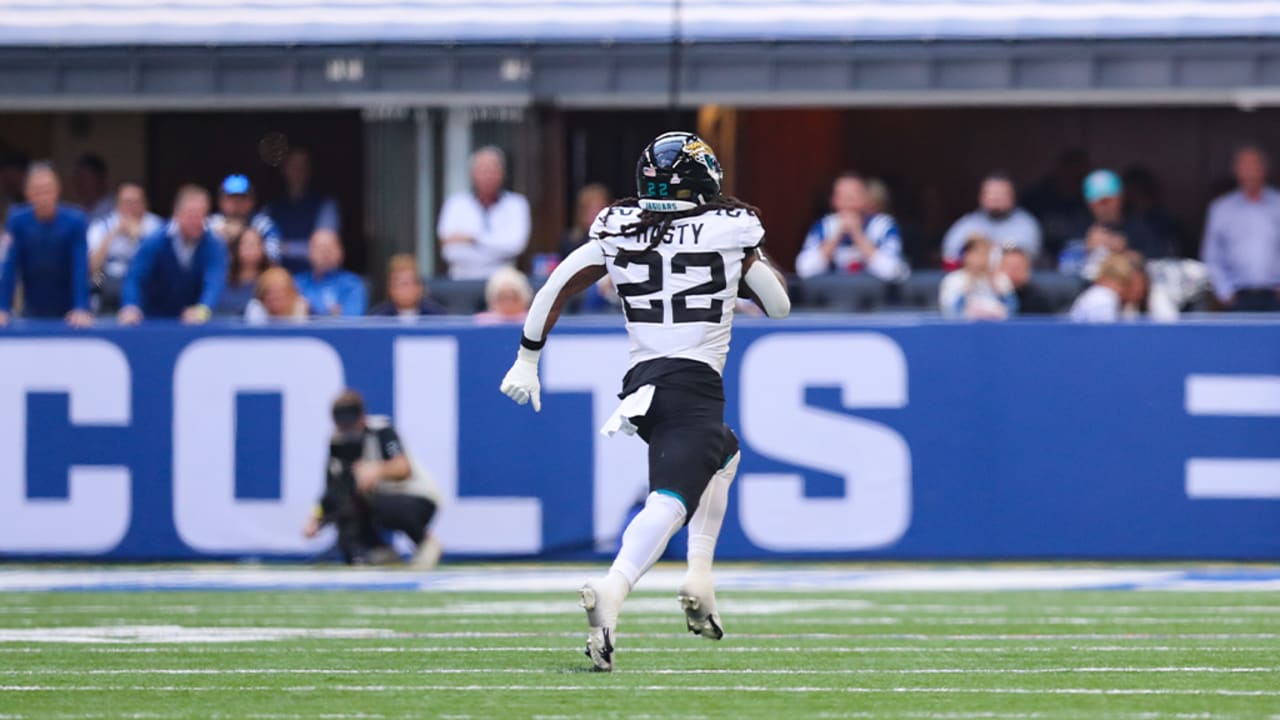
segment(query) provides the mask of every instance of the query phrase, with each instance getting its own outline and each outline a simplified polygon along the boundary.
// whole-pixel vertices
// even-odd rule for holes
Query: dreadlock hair
[[[676,212],[658,212],[642,210],[636,222],[622,226],[618,232],[605,231],[600,234],[605,237],[642,237],[647,235],[651,238],[648,249],[654,249],[667,234],[675,221],[719,210],[741,210],[758,217],[760,213],[759,208],[734,197],[720,197],[693,208]],[[627,197],[612,203],[608,208],[639,207],[638,197]]]

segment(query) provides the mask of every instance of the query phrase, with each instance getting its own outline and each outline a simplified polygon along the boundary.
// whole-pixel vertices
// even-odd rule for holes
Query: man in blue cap
[[[271,217],[263,212],[254,212],[255,198],[253,188],[247,176],[242,174],[233,174],[226,177],[221,184],[218,200],[219,212],[209,216],[209,228],[229,244],[236,239],[245,228],[253,228],[262,237],[266,254],[271,263],[278,264],[281,260],[281,233]]]
[[[1080,228],[1073,239],[1069,241],[1060,258],[1059,269],[1067,273],[1076,273],[1089,280],[1095,279],[1102,263],[1109,255],[1131,249],[1136,250],[1147,257],[1166,257],[1169,253],[1169,241],[1152,231],[1141,219],[1124,217],[1123,186],[1118,175],[1109,169],[1096,169],[1086,177],[1081,188],[1093,220],[1087,227]]]

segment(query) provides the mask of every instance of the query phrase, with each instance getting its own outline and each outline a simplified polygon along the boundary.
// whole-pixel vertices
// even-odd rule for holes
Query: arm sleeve
[[[199,304],[211,309],[216,307],[224,289],[226,283],[228,260],[225,245],[219,240],[210,235],[206,237],[205,242],[210,243],[210,252],[204,275],[203,289],[199,300]]]
[[[803,278],[807,278],[822,274],[829,270],[829,264],[821,255],[820,247],[823,241],[822,227],[824,223],[820,221],[814,225],[806,236],[803,246],[796,259],[795,265],[797,275]]]
[[[564,261],[557,265],[544,285],[535,296],[524,324],[522,344],[529,343],[537,346],[530,350],[539,350],[550,330],[550,320],[553,310],[571,281],[582,272],[604,267],[606,262],[604,251],[598,242],[589,241],[572,252]]]
[[[388,426],[377,431],[378,446],[383,460],[390,460],[404,454],[403,446],[397,433],[393,428]]]
[[[1033,215],[1024,211],[1020,211],[1025,221],[1026,230],[1025,245],[1023,248],[1028,254],[1033,263],[1038,259],[1041,253],[1043,245],[1042,236],[1042,231],[1038,221]]]
[[[968,234],[966,216],[959,219],[951,225],[944,237],[942,248],[942,260],[949,262],[955,262],[959,261],[962,247]]]
[[[442,239],[450,235],[461,233],[470,234],[471,230],[462,227],[459,196],[455,195],[447,198],[440,212],[437,228],[438,238]]]
[[[129,266],[123,286],[121,302],[123,307],[135,306],[140,308],[141,300],[141,286],[144,279],[150,274],[158,246],[157,242],[152,242],[154,238],[143,241]]]
[[[20,257],[22,250],[22,244],[18,236],[14,231],[13,222],[6,223],[5,234],[9,239],[9,245],[7,249],[0,247],[0,251],[3,255],[0,264],[0,311],[7,312],[11,311],[17,280],[16,275],[20,266]]]
[[[879,279],[886,282],[895,282],[905,279],[909,272],[901,254],[901,240],[896,224],[885,230],[881,239],[876,243],[877,251],[870,259],[867,264],[867,271]]]
[[[780,281],[763,256],[757,254],[756,260],[748,268],[744,276],[744,281],[759,302],[761,308],[769,318],[779,319],[787,316],[791,308],[790,300],[785,287]]]
[[[282,237],[277,225],[266,212],[261,212],[253,217],[252,225],[263,238],[264,252],[271,263],[276,264],[281,261],[282,253]]]
[[[1208,269],[1214,294],[1221,302],[1227,302],[1235,292],[1234,283],[1224,258],[1221,246],[1225,239],[1222,231],[1220,206],[1214,205],[1210,209],[1203,241],[1202,259]]]
[[[939,309],[944,317],[958,317],[963,314],[964,296],[964,277],[961,271],[954,271],[945,276],[939,288]]]
[[[340,233],[340,216],[335,202],[330,198],[326,198],[322,203],[318,211],[315,225],[317,229],[324,229],[331,230],[336,233]]]
[[[76,222],[72,231],[71,246],[71,293],[72,307],[77,310],[88,310],[89,304],[89,274],[87,241],[86,237],[87,227],[85,220],[81,220]]]

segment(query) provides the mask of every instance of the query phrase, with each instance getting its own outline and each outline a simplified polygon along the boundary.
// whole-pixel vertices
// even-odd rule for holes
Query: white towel
[[[611,437],[620,431],[629,435],[634,435],[638,430],[631,418],[642,417],[647,413],[652,401],[656,387],[652,385],[644,385],[622,399],[618,407],[599,430],[602,435]]]

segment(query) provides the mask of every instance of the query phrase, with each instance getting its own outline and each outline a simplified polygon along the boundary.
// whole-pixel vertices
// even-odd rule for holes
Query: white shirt
[[[470,243],[442,243],[442,256],[449,266],[449,276],[454,279],[486,279],[498,268],[510,264],[526,247],[530,232],[530,212],[528,203],[524,196],[513,192],[503,192],[492,206],[485,208],[472,192],[463,192],[449,196],[442,209],[438,224],[437,235],[440,240],[451,235],[463,235],[473,239]]]
[[[975,278],[967,270],[959,269],[946,275],[940,285],[939,302],[941,312],[945,317],[979,319],[1006,319],[1013,310],[1016,297],[1011,281],[1002,272]]]
[[[803,279],[830,272],[858,272],[863,269],[879,279],[888,282],[902,281],[910,275],[910,270],[902,256],[901,238],[895,220],[889,215],[880,213],[864,218],[863,231],[867,239],[877,250],[868,261],[850,236],[840,232],[841,219],[837,213],[831,213],[818,220],[807,234],[803,247],[796,260],[796,272]],[[821,247],[826,240],[837,235],[841,236],[830,261],[823,257]]]
[[[725,364],[744,257],[763,242],[764,230],[758,218],[743,210],[718,210],[675,221],[665,239],[650,249],[651,237],[602,236],[602,232],[617,233],[624,226],[637,222],[639,208],[605,208],[590,228],[590,238],[601,246],[608,273],[622,301],[630,343],[630,366],[662,357],[699,360],[722,372]]]
[[[141,224],[141,232],[139,238],[131,240],[116,234],[120,221],[120,214],[114,211],[104,218],[94,221],[89,225],[86,235],[88,251],[91,256],[105,242],[110,241],[103,269],[107,276],[123,278],[127,272],[127,268],[141,242],[157,232],[164,225],[164,220],[155,214],[148,212],[144,214]]]
[[[1041,250],[1041,232],[1038,222],[1031,214],[1020,208],[1015,208],[1008,216],[996,220],[980,210],[964,215],[953,224],[944,237],[942,250],[944,261],[958,262],[965,242],[974,234],[981,234],[992,240],[995,245],[992,255],[993,264],[998,263],[1001,250],[1007,246],[1015,246],[1023,250],[1034,263]]]
[[[1117,322],[1121,317],[1122,304],[1119,295],[1110,288],[1095,284],[1089,288],[1076,299],[1071,308],[1069,316],[1073,322],[1098,323],[1110,323]]]

